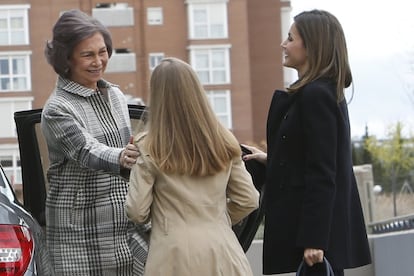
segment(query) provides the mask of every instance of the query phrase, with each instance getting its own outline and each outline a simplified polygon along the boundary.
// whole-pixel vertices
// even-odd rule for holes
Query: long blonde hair
[[[352,81],[352,76],[348,59],[348,55],[345,36],[341,25],[337,18],[327,11],[319,10],[313,10],[300,13],[294,17],[294,23],[302,40],[306,49],[309,66],[309,70],[302,75],[300,79],[291,85],[287,90],[291,92],[295,92],[308,83],[319,78],[327,78],[334,82],[337,86],[337,99],[339,103],[344,97],[344,88],[349,87]]]
[[[214,174],[228,167],[232,158],[241,155],[241,150],[238,142],[232,133],[221,124],[214,113],[209,103],[206,95],[196,74],[190,65],[176,58],[164,58],[154,70],[151,76],[148,126],[148,132],[143,142],[150,155],[162,171],[169,173],[187,174],[200,176]]]

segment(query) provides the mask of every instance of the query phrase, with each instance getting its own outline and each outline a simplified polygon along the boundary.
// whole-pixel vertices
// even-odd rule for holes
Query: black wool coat
[[[316,248],[323,249],[332,266],[337,269],[356,267],[371,263],[371,258],[361,204],[353,171],[349,120],[346,100],[337,103],[336,85],[325,79],[319,79],[308,84],[294,94],[275,90],[269,111],[267,125],[267,142],[268,150],[267,171],[264,196],[265,222],[263,254],[263,274],[270,274],[291,272],[295,271],[303,257],[304,248]]]

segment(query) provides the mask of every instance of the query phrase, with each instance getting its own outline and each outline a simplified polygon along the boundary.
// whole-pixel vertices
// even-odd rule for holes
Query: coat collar
[[[88,97],[93,95],[96,91],[94,90],[81,85],[78,83],[60,76],[58,78],[57,84],[57,88],[65,91],[69,93],[75,94],[84,97]],[[100,79],[97,84],[99,88],[110,89],[108,88],[114,87],[118,87],[120,86],[111,83],[103,79]]]

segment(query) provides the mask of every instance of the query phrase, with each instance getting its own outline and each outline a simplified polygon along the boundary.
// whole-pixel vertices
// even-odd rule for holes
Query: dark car
[[[6,176],[2,167],[0,165],[0,259],[0,275],[4,276],[13,275],[17,276],[52,275],[52,271],[46,248],[44,233],[42,228],[33,216],[25,210],[18,200]]]
[[[46,144],[40,129],[41,113],[42,109],[35,109],[31,110],[16,112],[14,117],[16,123],[19,145],[23,184],[24,207],[30,211],[43,227],[45,224],[45,203],[46,193],[48,186],[46,175],[46,171],[49,164]],[[247,251],[263,218],[262,204],[261,206],[233,228],[244,250]],[[144,106],[136,105],[129,105],[129,110],[133,134],[137,133],[141,130],[145,123],[146,112]],[[264,180],[264,166],[256,161],[252,160],[246,162],[246,167],[252,176],[255,186],[261,193],[261,199],[264,192],[261,191]],[[247,153],[248,150],[242,147],[243,153]]]

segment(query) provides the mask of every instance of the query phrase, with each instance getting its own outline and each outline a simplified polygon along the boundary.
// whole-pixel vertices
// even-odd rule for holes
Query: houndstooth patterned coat
[[[59,77],[55,91],[48,100],[43,110],[41,124],[43,133],[47,142],[49,152],[50,166],[47,173],[49,186],[46,204],[46,229],[47,241],[56,275],[89,275],[118,276],[142,275],[148,249],[148,245],[145,238],[149,226],[137,226],[127,220],[123,208],[128,186],[125,176],[121,178],[119,159],[122,150],[128,142],[131,133],[129,115],[126,100],[118,87],[103,80],[98,82],[99,90],[108,92],[102,94],[66,79]]]

